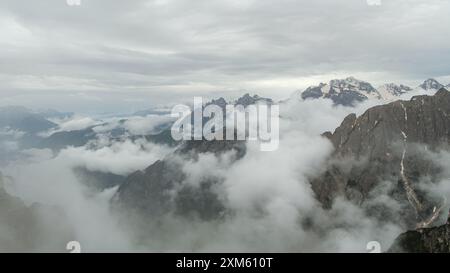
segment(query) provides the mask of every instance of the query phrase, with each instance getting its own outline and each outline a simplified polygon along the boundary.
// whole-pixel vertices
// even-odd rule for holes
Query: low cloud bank
[[[181,169],[186,175],[185,185],[197,188],[200,180],[213,176],[220,181],[213,189],[230,214],[215,220],[202,220],[169,213],[156,218],[145,219],[145,228],[140,230],[133,222],[122,222],[111,211],[110,200],[118,188],[112,188],[93,194],[74,174],[72,169],[79,165],[89,170],[124,175],[143,169],[172,152],[170,148],[149,143],[143,140],[113,142],[100,138],[94,146],[65,149],[55,156],[48,150],[28,150],[28,161],[11,163],[4,171],[15,180],[8,188],[9,192],[30,204],[36,202],[60,207],[66,213],[70,225],[74,230],[74,240],[81,241],[84,251],[183,251],[306,252],[366,252],[366,243],[375,240],[381,242],[383,251],[387,249],[393,240],[403,230],[397,224],[379,221],[367,214],[364,208],[338,198],[331,210],[324,210],[315,198],[308,180],[326,169],[326,160],[334,150],[330,142],[319,135],[325,131],[334,130],[342,121],[345,116],[353,112],[361,114],[369,107],[380,103],[376,101],[366,101],[355,108],[337,107],[327,100],[291,101],[281,106],[280,145],[278,150],[271,152],[261,152],[257,142],[248,142],[246,155],[235,163],[228,154],[218,156],[208,153],[200,155],[197,160],[183,160]],[[386,188],[382,182],[376,194],[368,201],[371,205],[388,204],[394,213],[401,211],[401,206],[388,197]],[[433,155],[435,161],[443,163],[444,177],[449,177],[448,168],[450,157],[445,153]],[[144,129],[149,124],[143,119],[135,119],[129,124],[129,128]],[[435,188],[449,194],[448,181],[442,181]],[[179,194],[175,188],[173,195]]]

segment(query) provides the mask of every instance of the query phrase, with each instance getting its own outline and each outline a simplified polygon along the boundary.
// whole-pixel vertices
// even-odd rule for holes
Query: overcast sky
[[[70,6],[63,0],[0,0],[0,105],[21,104],[35,108],[46,107],[74,111],[125,111],[141,109],[149,106],[188,99],[195,94],[200,95],[235,97],[246,91],[276,98],[285,98],[294,91],[320,82],[352,75],[377,85],[387,82],[398,82],[414,86],[430,77],[438,78],[445,84],[450,83],[450,0],[381,0],[381,5],[368,5],[367,1],[377,4],[377,0],[145,0],[81,0],[81,6]]]

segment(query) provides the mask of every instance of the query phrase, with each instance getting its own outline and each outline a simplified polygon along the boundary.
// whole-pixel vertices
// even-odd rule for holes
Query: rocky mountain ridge
[[[442,197],[432,196],[421,187],[423,179],[427,178],[432,181],[439,180],[440,168],[426,156],[430,152],[450,148],[450,94],[446,89],[441,89],[433,96],[422,95],[414,97],[409,101],[397,101],[384,105],[376,106],[367,110],[364,114],[358,117],[354,114],[347,116],[342,123],[333,133],[329,132],[323,133],[333,144],[335,150],[324,173],[319,177],[312,180],[312,187],[319,201],[326,207],[331,207],[335,198],[341,196],[362,206],[369,199],[371,192],[383,182],[390,181],[391,190],[389,196],[403,205],[405,209],[402,217],[410,227],[428,227],[439,217],[440,210],[445,205]]]
[[[416,90],[422,90],[434,93],[445,86],[434,79],[427,79],[420,85],[414,89],[406,85],[393,83],[385,84],[375,89],[370,83],[359,80],[353,77],[349,77],[344,79],[338,79],[332,80],[328,83],[321,83],[317,86],[311,86],[300,93],[301,99],[316,99],[320,98],[331,99],[335,105],[352,106],[368,99],[375,99],[389,102],[397,99],[402,95],[408,92]]]

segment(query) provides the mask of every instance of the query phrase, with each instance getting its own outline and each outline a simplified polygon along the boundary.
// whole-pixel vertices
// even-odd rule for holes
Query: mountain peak
[[[436,80],[432,78],[428,78],[430,79],[425,80],[419,87],[425,90],[438,90],[445,86],[443,85]]]
[[[376,89],[369,83],[355,78],[355,77],[351,76],[344,79],[339,79],[331,80],[330,83],[331,88],[335,89],[335,91],[340,91],[338,92],[347,91],[357,91],[368,94],[372,94],[377,93]]]
[[[211,104],[220,106],[221,107],[225,107],[227,103],[227,101],[222,97],[221,97],[217,99],[213,99],[211,102],[207,103],[207,105],[211,105]]]
[[[248,92],[241,97],[236,100],[235,104],[238,105],[242,105],[245,107],[249,105],[255,104],[260,102],[268,104],[273,104],[273,103],[272,99],[268,98],[260,97],[259,95],[255,95],[251,96]]]
[[[327,84],[322,83],[317,86],[312,86],[306,89],[301,95],[303,99],[312,98],[326,98],[331,99],[334,103],[347,106],[351,106],[358,102],[366,100],[370,98],[381,98],[378,92],[370,83],[363,81],[359,80],[352,76],[342,79],[336,79],[332,80]]]

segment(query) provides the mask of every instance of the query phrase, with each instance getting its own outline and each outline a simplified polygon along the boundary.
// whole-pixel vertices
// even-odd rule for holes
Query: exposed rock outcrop
[[[391,247],[387,252],[400,253],[450,253],[450,218],[446,224],[438,227],[420,229],[418,230],[408,231],[400,235],[395,241]]]
[[[358,118],[355,114],[348,115],[334,133],[327,132],[323,135],[329,138],[335,147],[335,151],[329,162],[329,166],[324,174],[312,181],[312,187],[318,198],[325,207],[331,207],[335,197],[344,196],[355,203],[362,204],[369,198],[371,191],[377,187],[383,181],[395,182],[389,195],[400,202],[407,201],[404,219],[412,226],[424,227],[430,225],[432,221],[436,219],[436,213],[442,205],[443,200],[438,197],[428,196],[428,193],[421,190],[418,184],[423,177],[428,177],[433,181],[440,172],[439,167],[423,155],[430,151],[442,149],[448,149],[450,142],[450,94],[446,89],[441,89],[433,96],[417,96],[408,101],[399,101],[371,108]]]

